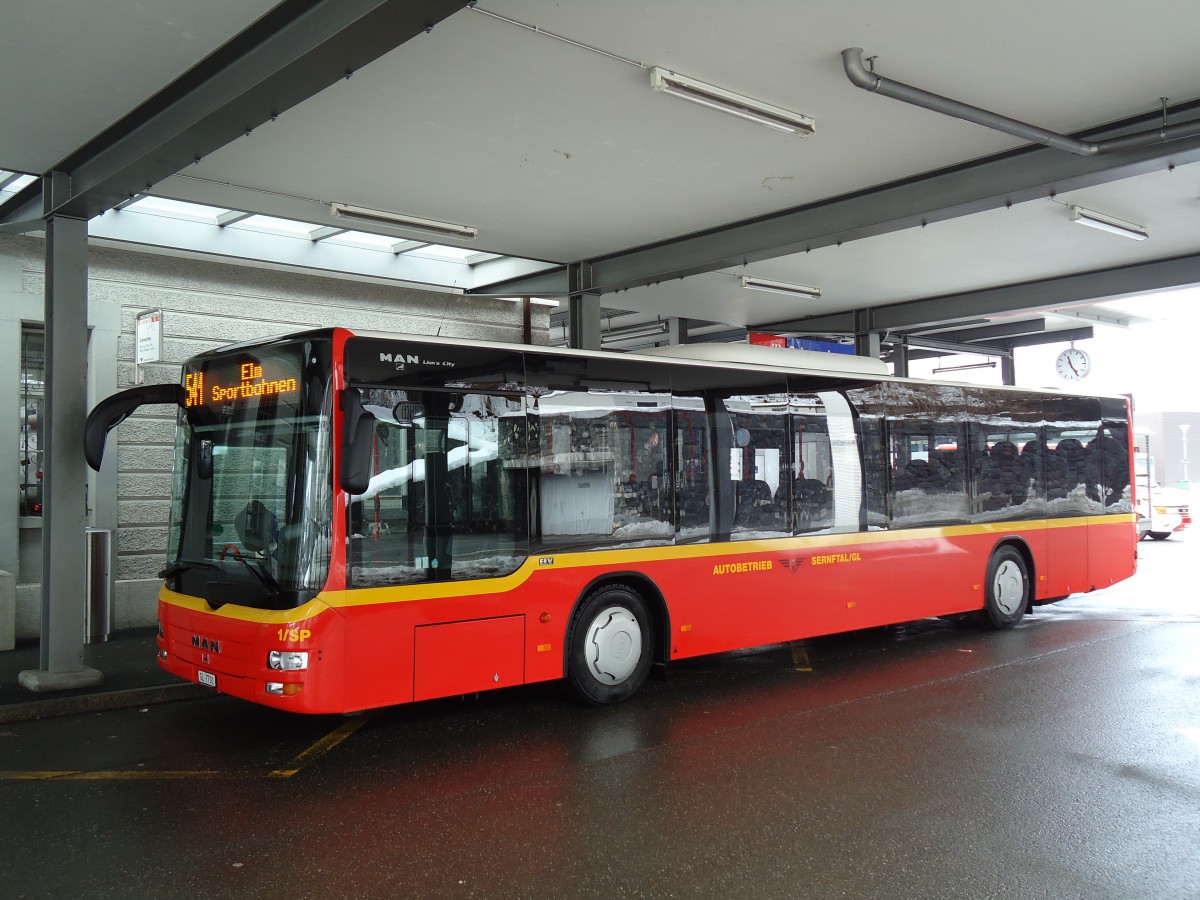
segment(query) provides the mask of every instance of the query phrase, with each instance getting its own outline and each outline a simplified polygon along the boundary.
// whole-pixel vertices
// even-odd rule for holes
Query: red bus
[[[356,334],[341,328],[228,347],[200,355],[183,365],[183,384],[133,387],[101,402],[88,418],[86,457],[98,469],[107,432],[144,402],[179,405],[168,553],[158,605],[158,658],[164,670],[247,700],[302,713],[340,713],[563,678],[590,704],[618,702],[636,691],[652,669],[681,659],[930,617],[969,614],[993,629],[1014,626],[1031,606],[1109,585],[1134,573],[1136,560],[1129,409],[1125,400],[893,378],[879,360],[739,345],[694,345],[635,355],[396,335]]]

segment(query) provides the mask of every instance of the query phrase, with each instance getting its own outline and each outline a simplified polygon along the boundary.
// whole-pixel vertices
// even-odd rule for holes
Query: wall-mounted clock
[[[1090,370],[1091,364],[1090,358],[1085,351],[1072,347],[1062,351],[1056,359],[1055,367],[1058,375],[1066,380],[1079,380],[1087,376]]]

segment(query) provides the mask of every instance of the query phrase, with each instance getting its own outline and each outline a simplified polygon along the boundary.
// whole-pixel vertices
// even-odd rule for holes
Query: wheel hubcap
[[[616,684],[628,678],[636,668],[641,656],[641,630],[636,618],[629,610],[619,606],[604,609],[593,621],[588,629],[586,640],[588,666],[595,679],[606,684]]]
[[[1013,615],[1018,611],[1024,599],[1024,581],[1020,567],[1012,559],[1006,559],[996,570],[993,581],[993,595],[995,599],[997,608],[1005,615]]]

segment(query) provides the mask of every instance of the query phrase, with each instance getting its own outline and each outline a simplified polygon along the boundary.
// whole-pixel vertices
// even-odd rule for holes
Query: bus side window
[[[965,412],[954,413],[965,405],[961,389],[948,386],[939,390],[938,418],[931,417],[928,409],[913,404],[910,409],[895,403],[888,418],[889,453],[895,467],[892,489],[892,514],[894,523],[912,526],[927,524],[956,524],[970,522],[971,512],[967,489]]]
[[[774,394],[732,396],[724,401],[734,438],[730,453],[730,475],[734,488],[734,510],[732,539],[742,540],[791,534],[787,503],[777,503],[781,485],[791,480],[790,426],[787,394],[781,390]]]
[[[675,453],[674,480],[673,490],[676,520],[676,542],[708,540],[711,532],[709,485],[711,445],[710,417],[706,413],[702,397],[676,396],[672,400],[675,436],[673,444]]]
[[[822,401],[812,394],[791,397],[792,459],[790,477],[782,489],[790,494],[792,532],[799,534],[820,531],[831,527],[833,523],[834,472],[829,432]]]

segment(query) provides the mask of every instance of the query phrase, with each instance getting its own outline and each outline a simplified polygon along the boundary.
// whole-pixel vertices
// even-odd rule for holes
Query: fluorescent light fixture
[[[542,306],[556,308],[560,306],[560,302],[554,299],[534,297],[528,298],[531,305]],[[506,300],[512,302],[519,303],[523,302],[526,298],[520,297],[504,297],[496,299]]]
[[[1069,207],[1071,221],[1094,228],[1136,240],[1141,241],[1148,238],[1148,231],[1144,226],[1132,223],[1078,206],[1073,205]]]
[[[810,299],[819,299],[822,293],[821,288],[759,278],[751,276],[740,276],[742,286],[748,289],[804,297]]]
[[[986,368],[995,368],[996,362],[992,361],[935,368],[931,371],[935,374],[947,372],[961,371]]]
[[[815,122],[812,118],[784,109],[690,78],[660,67],[650,67],[651,85],[653,89],[669,94],[782,131],[803,136],[812,135],[815,131]]]
[[[386,211],[371,209],[334,202],[331,206],[331,214],[336,218],[343,218],[400,228],[415,230],[445,236],[451,236],[468,239],[476,239],[479,230],[472,226],[443,222]]]
[[[601,338],[603,342],[613,342],[664,335],[668,330],[668,323],[665,319],[656,321],[623,326],[602,332]]]

